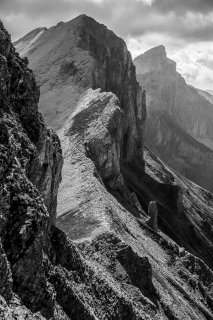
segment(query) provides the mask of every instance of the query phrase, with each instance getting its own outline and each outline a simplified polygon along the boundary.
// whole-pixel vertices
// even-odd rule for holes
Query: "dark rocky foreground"
[[[62,36],[69,30],[74,28],[77,41],[71,44],[77,54],[80,72],[81,59],[89,60],[87,73],[88,79],[95,72],[98,77],[83,85],[79,80],[77,71],[66,79],[66,87],[69,81],[71,89],[81,84],[81,94],[65,122],[61,117],[58,132],[61,139],[64,157],[64,168],[58,208],[61,214],[57,223],[64,233],[55,226],[56,195],[61,176],[62,157],[59,140],[44,124],[41,115],[37,112],[38,92],[32,72],[26,67],[27,60],[19,58],[12,45],[8,34],[1,25],[0,41],[1,65],[1,136],[0,210],[1,216],[0,279],[0,318],[5,319],[175,319],[213,319],[212,254],[213,195],[174,173],[149,151],[143,149],[142,139],[145,116],[145,98],[136,81],[134,67],[124,42],[91,18],[82,16],[65,26],[59,25]],[[108,57],[106,62],[100,61],[107,51]],[[99,56],[94,56],[98,49]],[[36,43],[40,51],[41,46]]]

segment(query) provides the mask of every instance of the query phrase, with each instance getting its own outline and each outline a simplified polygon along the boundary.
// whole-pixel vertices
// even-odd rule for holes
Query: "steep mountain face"
[[[56,73],[52,80],[55,87],[49,90],[51,96],[57,93],[61,106],[52,105],[58,115],[46,116],[58,132],[62,146],[64,158],[64,165],[59,195],[57,224],[74,242],[69,241],[63,233],[53,226],[46,233],[43,265],[49,296],[41,301],[48,301],[48,313],[41,302],[33,312],[41,312],[43,317],[49,319],[141,319],[213,319],[212,258],[213,241],[212,237],[213,215],[212,209],[213,195],[174,173],[149,151],[143,149],[143,134],[145,115],[145,98],[136,81],[135,71],[125,43],[105,27],[87,16],[81,16],[68,23],[62,23],[43,32],[33,41],[28,54],[30,65],[35,70],[38,80],[44,78],[41,89],[42,99],[48,99],[51,107],[51,99],[46,90],[50,78],[45,76],[46,72]],[[68,60],[71,54],[72,67],[77,66],[75,74],[71,73],[67,79],[62,76],[66,69],[60,74],[59,58],[62,53]],[[74,93],[73,100],[61,91],[62,86],[66,86],[66,90]],[[16,45],[21,45],[24,51],[26,38],[22,38]],[[37,58],[37,53],[40,60],[37,67],[33,66]],[[33,282],[33,288],[37,289],[37,282]],[[39,107],[46,110],[45,103]],[[55,39],[61,39],[57,45]],[[47,68],[48,58],[51,63]],[[51,49],[47,55],[47,47]]]
[[[108,234],[102,235],[80,254],[75,245],[71,243],[61,231],[54,226],[56,194],[61,175],[62,158],[60,145],[57,136],[45,126],[37,106],[39,94],[32,71],[27,68],[26,59],[20,59],[10,41],[10,36],[0,23],[0,50],[1,68],[0,91],[1,95],[0,114],[0,157],[1,161],[0,182],[0,236],[0,319],[99,319],[103,317],[110,319],[124,319],[130,316],[133,319],[142,319],[152,314],[157,318],[157,310],[150,299],[156,295],[152,282],[152,269],[148,259],[137,254],[117,236]],[[98,254],[107,263],[106,253],[111,259],[111,267],[116,266],[118,270],[113,274],[97,259],[97,255],[92,259],[95,250]],[[131,256],[131,262],[127,261],[127,256]],[[114,243],[113,247],[104,243]],[[137,302],[132,301],[137,294]],[[120,277],[124,280],[119,282]],[[130,285],[134,283],[136,287]]]
[[[197,93],[196,89],[191,86],[187,85],[185,81],[176,70],[176,63],[167,57],[165,47],[159,46],[148,51],[133,60],[136,67],[136,72],[139,83],[143,83],[144,88],[146,89],[147,101],[147,110],[166,110],[172,118],[188,133],[198,140],[207,138],[211,140],[213,139],[213,131],[211,123],[213,119],[212,108],[212,104],[210,103],[199,94]]]
[[[198,93],[199,94],[204,97],[211,103],[213,104],[213,96],[211,91],[206,91],[193,87]]]
[[[2,146],[2,160],[7,161],[8,166],[11,165],[11,182],[15,176],[16,167],[21,167],[25,168],[27,177],[30,177],[31,182],[40,190],[46,206],[51,215],[51,218],[54,223],[56,213],[57,195],[59,183],[61,179],[62,156],[58,137],[44,125],[43,119],[37,110],[37,106],[39,97],[39,92],[32,74],[27,68],[26,61],[21,61],[11,45],[8,34],[5,32],[1,31],[1,106],[1,142],[5,144],[7,148]],[[6,169],[2,168],[2,176]],[[15,131],[20,132],[20,137]],[[26,136],[23,130],[27,132]]]
[[[185,80],[181,76],[176,70],[176,63],[167,58],[165,49],[162,45],[148,51],[135,59],[134,63],[136,67],[137,79],[144,87],[146,91],[147,103],[147,117],[145,133],[144,137],[145,143],[151,150],[174,169],[202,187],[207,189],[213,192],[213,185],[212,181],[213,173],[213,142],[212,137],[213,106],[208,99],[202,95],[194,88],[186,84]]]
[[[126,116],[124,120],[124,129],[130,141],[125,141],[129,155],[126,155],[128,159],[132,158],[136,148],[142,147],[142,129],[140,124],[144,121],[136,121],[145,115],[144,108],[145,102],[136,79],[135,72],[135,68],[132,63],[131,57],[123,40],[115,36],[113,32],[108,30],[105,26],[101,26],[95,21],[84,15],[82,15],[67,23],[62,22],[49,29],[37,29],[27,35],[15,43],[17,49],[22,55],[27,55],[30,61],[30,66],[35,72],[38,84],[41,86],[41,98],[39,106],[48,125],[57,130],[61,128],[68,116],[70,116],[75,109],[81,95],[89,88],[100,88],[104,91],[111,91],[117,95],[119,99]]]
[[[102,177],[108,185],[113,184],[122,186],[123,178],[119,162],[125,163],[131,167],[138,167],[141,173],[144,169],[143,160],[143,131],[145,115],[145,97],[136,80],[135,69],[125,43],[122,39],[118,38],[114,33],[87,16],[83,15],[67,23],[60,23],[42,33],[28,53],[30,65],[35,71],[39,84],[45,83],[41,88],[41,96],[40,109],[44,111],[44,115],[53,128],[58,128],[58,132],[64,152],[64,166],[62,183],[59,194],[59,214],[69,212],[73,206],[73,200],[70,196],[73,188],[72,178],[74,171],[72,167],[73,159],[73,151],[72,138],[69,142],[69,129],[72,117],[83,108],[93,104],[93,98],[96,102],[102,97],[89,89],[101,88],[102,91],[112,91],[120,101],[115,103],[121,108],[120,116],[115,115],[114,123],[107,130],[113,130],[112,134],[113,138],[109,137],[104,150],[99,151],[104,154],[101,160]],[[62,105],[55,105],[48,114],[43,103],[46,96],[47,86],[49,89],[48,94],[57,94],[58,99],[63,100]],[[75,91],[74,98],[69,99],[61,93],[61,86],[71,92]],[[25,39],[29,39],[31,33],[16,43],[18,49],[21,45],[25,51],[24,43],[28,46]],[[70,72],[67,61],[74,66],[75,73]],[[67,107],[65,120],[62,108],[65,103]],[[54,85],[50,89],[48,85],[49,81],[53,81]],[[106,153],[107,148],[111,151],[111,157]],[[108,97],[106,103],[103,99],[103,107],[110,98]],[[81,116],[79,121],[83,121],[85,117]],[[47,103],[52,106],[50,99]],[[117,122],[122,124],[117,127]],[[55,107],[58,112],[54,113]],[[79,141],[76,146],[79,147]],[[107,172],[104,172],[105,167]]]
[[[206,189],[212,191],[213,189],[213,170],[212,166],[213,158],[213,151],[209,148],[195,139],[187,133],[172,119],[167,112],[163,110],[155,111],[148,112],[145,134],[145,144],[166,163],[182,175]]]

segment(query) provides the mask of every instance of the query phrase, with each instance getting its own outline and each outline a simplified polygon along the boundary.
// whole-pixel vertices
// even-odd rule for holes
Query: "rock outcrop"
[[[158,205],[156,201],[152,201],[149,203],[148,210],[148,214],[150,218],[147,221],[147,225],[151,227],[153,230],[157,232],[158,230]]]
[[[43,263],[48,289],[51,294],[41,301],[48,301],[48,309],[39,303],[34,313],[40,311],[45,318],[66,319],[174,319],[199,320],[213,317],[212,300],[212,274],[213,262],[211,253],[213,248],[212,230],[213,220],[212,208],[213,196],[209,193],[173,172],[149,151],[143,149],[143,132],[145,116],[145,98],[136,81],[134,67],[124,42],[105,27],[85,15],[79,17],[68,23],[62,23],[43,32],[33,44],[27,54],[30,66],[34,69],[41,88],[42,98],[40,108],[44,110],[45,117],[57,130],[61,141],[64,157],[64,166],[59,194],[57,224],[74,243],[67,239],[63,232],[52,225],[51,232],[46,232]],[[147,226],[148,206],[151,201],[158,201],[158,233]],[[52,115],[46,107],[56,93],[58,103],[52,105]]]
[[[213,116],[213,106],[210,102],[210,100],[203,96],[202,92],[186,84],[185,80],[181,76],[176,70],[176,63],[168,58],[164,46],[159,46],[148,51],[138,57],[134,61],[138,80],[144,87],[146,91],[147,109],[147,118],[144,139],[146,146],[174,169],[186,177],[209,191],[213,192],[213,150],[212,126]]]

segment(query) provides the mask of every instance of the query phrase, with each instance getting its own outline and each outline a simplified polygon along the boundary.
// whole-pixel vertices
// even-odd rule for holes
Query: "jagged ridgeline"
[[[64,163],[58,205],[58,225],[65,233],[55,227],[57,190],[61,179],[62,155],[59,141],[56,135],[46,127],[38,110],[39,92],[32,72],[27,66],[28,61],[19,57],[11,43],[9,35],[1,23],[0,42],[0,90],[1,94],[0,111],[0,158],[1,162],[0,181],[0,227],[1,235],[0,258],[0,319],[76,319],[81,320],[94,319],[141,319],[212,319],[213,303],[212,281],[213,277],[212,208],[213,198],[211,194],[175,174],[148,150],[143,150],[143,132],[145,116],[145,98],[136,80],[135,69],[124,42],[104,26],[85,16],[80,16],[72,21],[49,29],[37,29],[15,44],[29,43],[23,52],[28,55],[30,67],[34,69],[41,89],[41,99],[40,108],[50,106],[44,113],[46,118],[59,134],[63,151]],[[65,59],[58,60],[62,51],[70,62]],[[51,68],[47,64],[49,58]]]

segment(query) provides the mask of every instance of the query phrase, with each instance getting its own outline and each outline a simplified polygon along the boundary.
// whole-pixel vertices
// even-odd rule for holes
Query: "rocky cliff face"
[[[129,140],[124,140],[127,160],[133,159],[136,155],[135,149],[142,148],[142,140],[143,122],[145,114],[145,99],[136,80],[135,71],[130,54],[127,49],[125,42],[110,31],[103,25],[101,25],[91,18],[82,15],[66,23],[62,22],[49,29],[37,29],[27,35],[15,43],[16,47],[23,55],[27,55],[30,61],[30,66],[35,72],[38,83],[41,87],[41,99],[39,105],[45,119],[50,126],[57,130],[61,128],[67,119],[75,109],[79,101],[79,97],[89,88],[100,88],[104,91],[111,91],[117,95],[120,101],[120,106],[125,113],[124,126],[125,133]]]
[[[207,138],[212,141],[213,133],[211,124],[213,119],[212,110],[212,104],[207,99],[203,97],[191,86],[187,85],[184,79],[176,70],[176,63],[167,57],[164,46],[159,46],[148,51],[134,59],[134,63],[136,67],[137,78],[139,83],[143,83],[147,96],[147,110],[166,110],[172,118],[188,133],[198,140]]]
[[[213,174],[212,167],[212,125],[213,117],[212,115],[213,105],[194,88],[186,84],[185,80],[181,76],[176,70],[176,63],[167,58],[165,49],[162,45],[148,51],[134,60],[136,66],[137,78],[140,83],[143,84],[146,91],[147,101],[147,119],[144,139],[147,146],[156,154],[173,168],[194,182],[207,189],[213,192],[212,175]]]
[[[213,190],[212,177],[213,179],[213,170],[212,166],[213,158],[213,150],[199,142],[183,130],[172,118],[166,111],[161,110],[157,111],[150,111],[147,117],[146,130],[145,129],[146,145],[166,163],[187,178],[204,188],[211,191]]]
[[[23,303],[32,309],[34,317],[36,312],[48,319],[140,319],[213,319],[212,298],[212,253],[213,246],[212,233],[213,217],[211,208],[213,201],[211,194],[174,173],[149,151],[143,151],[142,144],[145,110],[145,99],[135,79],[135,72],[124,42],[103,26],[85,16],[81,16],[66,24],[61,23],[43,32],[32,45],[28,55],[30,65],[35,67],[37,78],[44,81],[41,88],[42,99],[51,104],[51,99],[57,92],[59,105],[53,105],[53,109],[58,115],[47,116],[45,104],[43,104],[45,115],[58,130],[64,154],[64,167],[59,195],[57,224],[75,243],[70,242],[63,233],[53,226],[45,232],[44,245],[36,238],[42,249],[42,254],[36,256],[43,267],[39,274],[44,274],[46,295],[42,295],[38,289],[38,281],[28,284],[38,292],[35,308],[32,307],[32,300]],[[54,75],[51,79],[54,90],[45,91],[50,84],[50,78],[45,76],[46,72],[50,72]],[[60,67],[62,63],[71,57],[71,62],[68,69]],[[65,93],[69,91],[73,94],[73,100]],[[48,59],[52,62],[51,69],[47,67]],[[40,64],[35,65],[36,58],[40,60]],[[63,60],[59,59],[63,52]]]
[[[146,92],[147,112],[149,109],[160,110],[167,110],[170,115],[173,111],[174,113],[175,105],[176,92],[178,77],[181,82],[185,80],[176,73],[176,63],[173,61],[167,58],[166,52],[164,46],[159,46],[152,49],[134,59],[134,63],[136,67],[136,72],[138,81],[145,86]]]
[[[56,216],[57,193],[59,184],[61,180],[62,156],[59,139],[51,130],[47,129],[40,114],[38,113],[37,106],[39,98],[39,91],[32,73],[27,67],[26,60],[20,60],[12,45],[11,45],[9,36],[6,31],[1,30],[1,37],[1,102],[2,106],[1,111],[1,142],[5,144],[2,150],[2,157],[7,163],[11,165],[11,179],[14,178],[16,167],[24,168],[26,175],[41,193],[52,220],[54,221]],[[2,176],[5,171],[2,167]],[[16,133],[20,131],[20,136]]]
[[[114,123],[105,129],[110,132],[111,137],[107,137],[108,153],[101,143],[100,147],[91,151],[95,155],[99,153],[100,166],[107,168],[107,172],[101,171],[101,176],[108,185],[116,184],[115,181],[119,181],[117,185],[124,185],[120,164],[125,162],[131,167],[137,166],[143,173],[143,132],[145,116],[145,96],[136,80],[135,69],[132,62],[131,56],[127,49],[125,42],[104,26],[99,24],[91,18],[83,15],[67,23],[61,23],[47,30],[40,35],[32,47],[27,51],[31,66],[35,71],[39,83],[44,84],[41,88],[42,97],[40,104],[48,123],[58,130],[64,152],[64,164],[62,185],[59,194],[59,214],[67,212],[73,207],[73,201],[70,197],[69,187],[74,172],[71,165],[73,161],[73,153],[67,150],[74,149],[68,132],[75,114],[83,109],[93,105],[93,99],[95,99],[95,110],[100,113],[98,102],[102,95],[90,90],[99,88],[103,91],[112,92],[120,99],[116,103],[120,108],[115,117]],[[48,95],[52,92],[55,98],[63,100],[62,104],[53,106],[51,110],[47,112],[43,102],[46,97],[47,86],[49,88]],[[18,49],[20,45],[24,51],[28,45],[30,35],[29,34],[16,43]],[[74,100],[58,92],[62,88],[74,93]],[[110,101],[110,106],[112,104],[109,96],[106,100],[104,94],[102,107]],[[84,114],[89,112],[83,112],[78,121],[84,122]],[[67,105],[66,118],[64,118],[63,105]],[[70,62],[75,70],[74,74],[70,71],[69,64]],[[49,86],[49,81],[53,81],[52,87]],[[51,106],[51,99],[47,101]],[[54,113],[56,107],[58,111]]]
[[[0,124],[0,157],[1,161],[0,182],[0,227],[0,319],[96,319],[104,317],[115,319],[125,319],[129,314],[132,318],[140,319],[148,313],[153,314],[153,303],[145,296],[154,295],[151,272],[151,266],[146,258],[141,257],[114,235],[105,235],[106,240],[114,241],[116,245],[103,251],[113,256],[112,265],[117,264],[118,268],[117,277],[123,276],[123,284],[131,287],[131,283],[136,284],[136,292],[142,302],[133,305],[133,294],[127,289],[122,289],[122,284],[101,263],[91,258],[95,242],[88,248],[82,249],[82,254],[66,237],[63,233],[54,226],[56,197],[58,185],[60,181],[62,158],[59,140],[45,125],[42,118],[37,109],[39,94],[32,71],[27,68],[26,61],[19,58],[12,45],[8,33],[0,23],[1,93]],[[132,257],[132,265],[126,261],[130,253]],[[102,248],[96,248],[101,258],[104,240]],[[111,104],[117,103],[117,98],[112,98]],[[140,275],[143,270],[143,281]],[[140,280],[137,286],[137,278]],[[111,300],[110,304],[105,302]],[[111,127],[114,125],[112,120]]]
[[[207,92],[209,91],[206,91],[193,87],[198,93],[200,95],[203,97],[212,104],[213,104],[213,96],[211,91]]]

